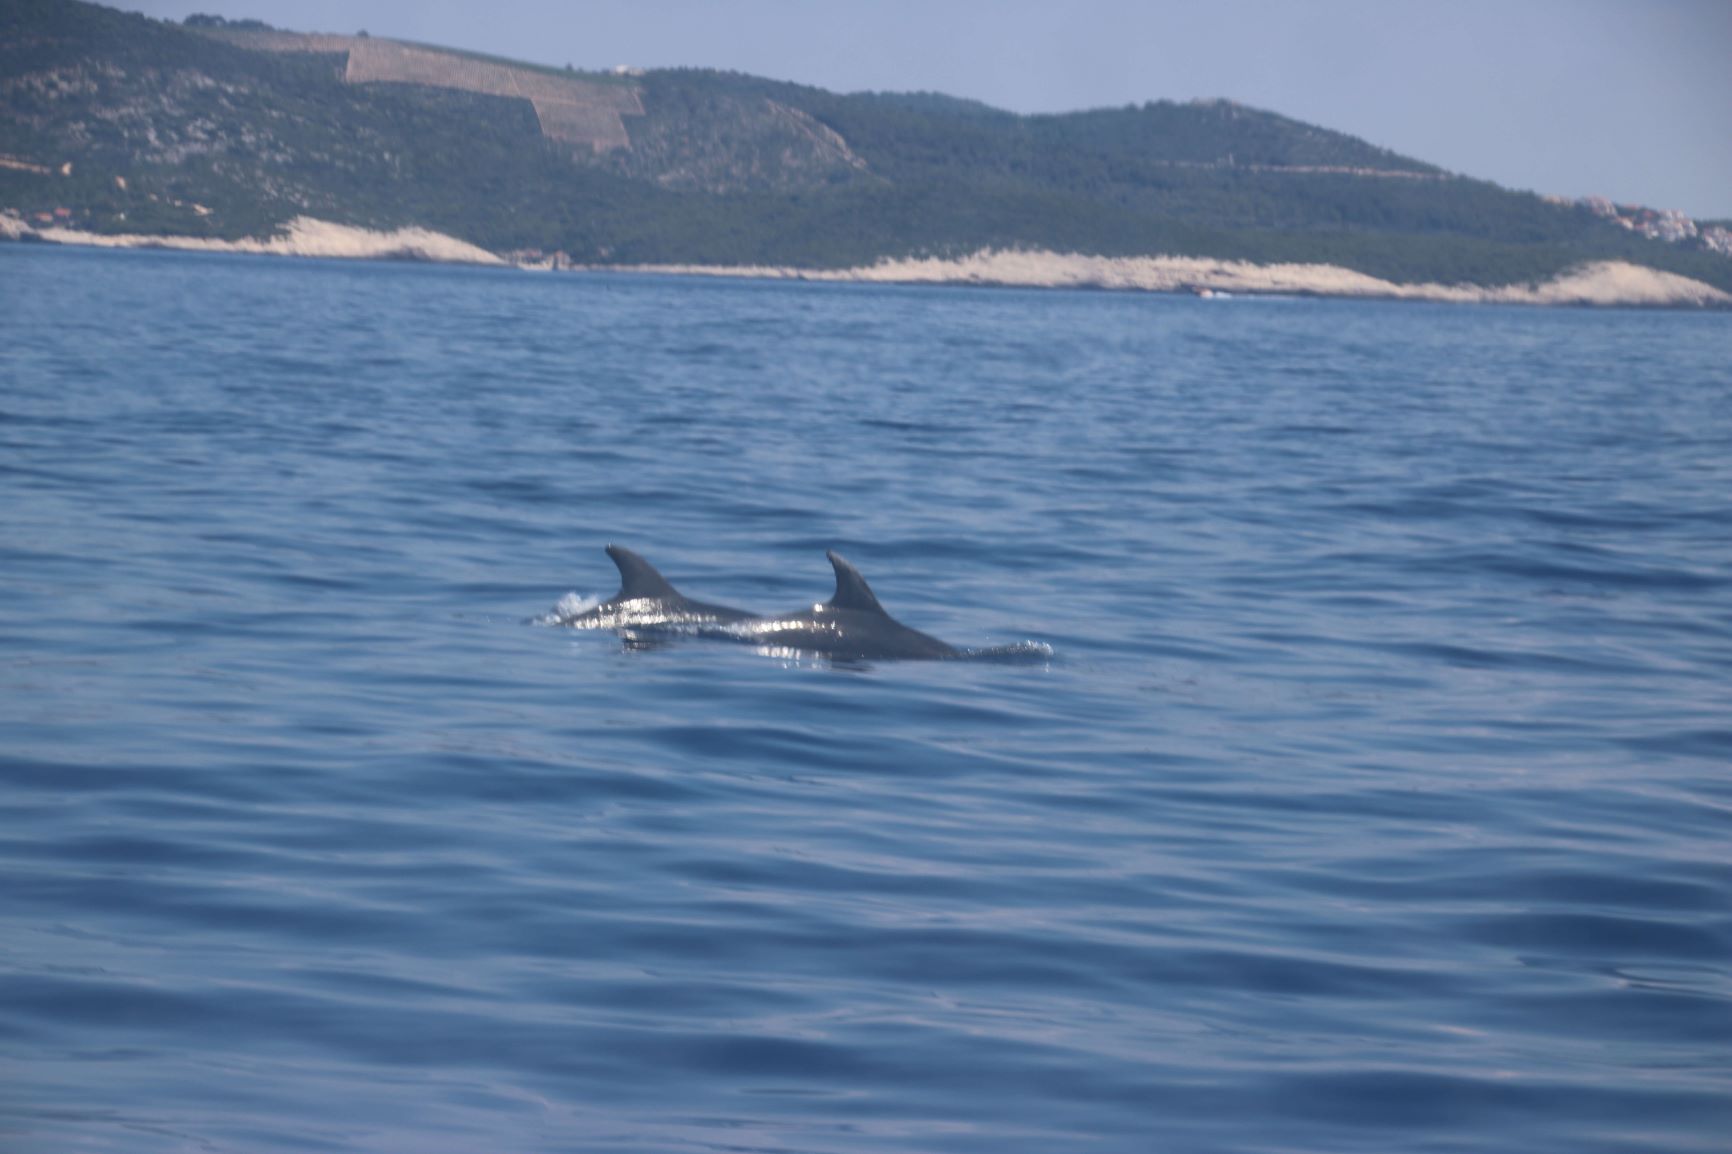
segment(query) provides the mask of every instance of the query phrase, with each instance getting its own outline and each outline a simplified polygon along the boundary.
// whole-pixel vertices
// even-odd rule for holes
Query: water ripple
[[[1341,1151],[1708,1152],[1732,1132],[1731,612],[1732,433],[1725,316],[1071,294],[738,283],[29,249],[0,246],[8,375],[0,415],[0,870],[0,1141],[8,1150],[173,1151]],[[896,617],[955,644],[1018,660],[837,665],[693,637],[654,647],[529,623],[561,601],[611,594],[606,542],[629,542],[695,597],[776,612],[828,596],[827,547],[849,554]]]

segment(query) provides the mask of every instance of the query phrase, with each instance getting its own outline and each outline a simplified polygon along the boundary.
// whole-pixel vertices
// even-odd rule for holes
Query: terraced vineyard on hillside
[[[329,35],[222,29],[207,33],[240,47],[273,52],[341,53],[347,58],[342,78],[349,84],[389,83],[414,84],[530,101],[545,137],[597,153],[630,146],[631,141],[621,117],[645,113],[635,86],[553,74],[543,70],[510,65],[463,54],[436,50],[383,39]]]

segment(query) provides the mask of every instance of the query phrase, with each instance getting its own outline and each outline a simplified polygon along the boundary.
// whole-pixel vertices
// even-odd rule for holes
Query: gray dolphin
[[[694,630],[753,619],[755,615],[739,609],[697,601],[684,596],[643,558],[628,549],[610,544],[605,550],[619,570],[621,582],[620,590],[613,598],[587,611],[558,617],[557,624],[579,628]]]
[[[725,626],[725,634],[775,650],[784,650],[845,660],[884,659],[947,659],[964,655],[946,643],[896,622],[882,607],[859,571],[835,551],[826,554],[836,574],[836,591],[830,601],[781,616],[752,618]]]
[[[1031,641],[982,649],[960,649],[894,621],[882,607],[859,571],[834,551],[826,553],[836,576],[836,591],[830,601],[780,616],[761,616],[737,609],[693,600],[681,594],[643,558],[622,547],[609,545],[606,550],[620,571],[621,588],[614,598],[581,613],[557,613],[541,620],[569,627],[616,630],[631,648],[658,647],[670,635],[698,636],[754,644],[769,652],[806,655],[842,661],[905,659],[962,659],[1021,662],[1052,657],[1051,646]]]

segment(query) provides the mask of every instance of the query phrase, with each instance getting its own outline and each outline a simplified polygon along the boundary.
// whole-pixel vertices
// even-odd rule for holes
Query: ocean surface
[[[688,280],[0,246],[0,1151],[50,1152],[1027,1152],[1725,1152],[1732,1141],[1732,315]],[[535,622],[561,601],[611,595],[610,541],[638,550],[692,597],[774,612],[829,597],[828,548],[850,557],[899,620],[958,645],[1049,644],[1040,661],[835,664],[702,639],[651,647]]]

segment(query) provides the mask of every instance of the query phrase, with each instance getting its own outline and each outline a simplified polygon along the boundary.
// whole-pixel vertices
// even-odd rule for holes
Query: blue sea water
[[[1725,1152],[1732,1132],[1732,315],[700,281],[0,246],[0,1140],[7,1154],[72,1151],[1080,1152]],[[774,612],[828,597],[827,547],[850,557],[898,619],[959,645],[1050,644],[1048,661],[830,664],[699,639],[652,649],[532,622],[562,598],[612,594],[608,541],[641,551],[690,596]]]

